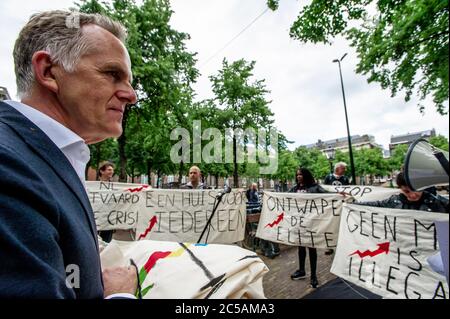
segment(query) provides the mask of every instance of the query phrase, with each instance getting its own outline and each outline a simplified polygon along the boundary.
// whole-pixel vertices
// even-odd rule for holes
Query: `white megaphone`
[[[404,174],[407,185],[412,189],[410,190],[420,191],[433,186],[444,186],[449,184],[449,153],[433,146],[424,139],[417,139],[409,148],[405,159]]]

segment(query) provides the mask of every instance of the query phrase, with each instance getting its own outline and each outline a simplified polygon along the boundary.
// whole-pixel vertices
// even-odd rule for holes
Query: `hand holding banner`
[[[246,299],[265,298],[262,283],[263,276],[268,272],[268,268],[255,253],[233,245],[195,244],[144,240],[136,242],[122,242],[113,240],[101,254],[102,268],[128,265],[130,258],[136,262],[139,273],[139,281],[142,288],[142,295],[144,299],[222,299],[227,298],[238,299],[242,298]]]

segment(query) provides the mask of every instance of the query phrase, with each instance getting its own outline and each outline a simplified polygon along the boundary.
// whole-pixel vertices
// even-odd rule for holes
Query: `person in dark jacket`
[[[334,165],[334,172],[329,174],[325,179],[324,182],[325,185],[331,185],[336,186],[349,185],[350,183],[348,177],[344,175],[346,171],[347,164],[344,162],[339,162]]]
[[[250,203],[258,203],[260,202],[258,194],[257,184],[256,183],[252,183],[249,188],[246,192],[247,201]]]
[[[326,190],[316,183],[314,178],[309,170],[305,168],[299,168],[296,173],[296,178],[297,184],[288,192],[299,193],[297,192],[314,193],[329,193]],[[306,247],[300,246],[298,247],[299,263],[299,269],[292,274],[291,277],[292,280],[297,280],[302,279],[306,277],[305,267],[306,255]],[[310,264],[311,272],[311,276],[310,278],[312,287],[315,288],[319,285],[317,278],[316,270],[317,266],[317,249],[308,247]]]
[[[396,180],[397,186],[402,190],[400,194],[393,195],[387,199],[381,201],[363,202],[356,202],[355,204],[378,207],[401,209],[406,209],[426,211],[432,212],[449,213],[449,200],[428,190],[416,192],[418,191],[412,191],[407,185],[404,177],[404,173],[400,172],[397,176]]]
[[[181,186],[181,189],[208,189],[207,185],[201,182],[201,172],[200,168],[196,166],[192,166],[189,170],[189,182]]]

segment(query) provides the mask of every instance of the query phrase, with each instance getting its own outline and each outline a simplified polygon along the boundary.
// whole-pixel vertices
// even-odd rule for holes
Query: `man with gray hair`
[[[2,235],[0,254],[2,265],[0,272],[0,298],[101,298],[110,296],[121,297],[116,293],[135,294],[137,286],[137,273],[133,267],[120,267],[101,271],[94,215],[84,187],[84,171],[90,155],[86,144],[96,143],[110,137],[119,137],[122,133],[122,118],[126,105],[136,103],[136,95],[131,85],[132,81],[130,58],[125,47],[126,31],[121,24],[101,15],[59,11],[49,11],[33,15],[20,33],[14,47],[14,60],[18,91],[21,102],[10,101],[0,102],[0,231]]]
[[[346,171],[347,164],[344,162],[339,162],[334,165],[334,172],[329,174],[325,179],[324,184],[336,186],[349,185],[349,179],[344,175]]]

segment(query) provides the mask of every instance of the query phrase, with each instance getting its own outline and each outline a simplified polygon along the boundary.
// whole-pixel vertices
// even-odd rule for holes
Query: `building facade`
[[[328,157],[333,154],[338,150],[344,152],[348,152],[348,137],[343,137],[339,138],[325,141],[319,139],[317,143],[306,145],[307,148],[316,148],[320,150]],[[383,147],[375,142],[375,138],[371,135],[366,134],[361,136],[359,135],[355,135],[351,136],[352,147],[356,150],[378,148],[383,149]]]
[[[394,149],[399,145],[410,145],[415,141],[420,138],[429,138],[437,136],[434,128],[430,130],[429,130],[412,133],[409,133],[395,136],[391,136],[389,147],[391,154]]]

